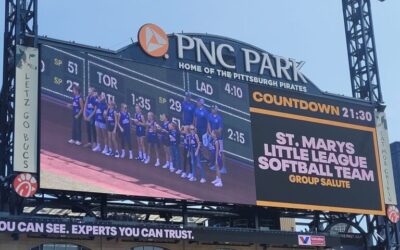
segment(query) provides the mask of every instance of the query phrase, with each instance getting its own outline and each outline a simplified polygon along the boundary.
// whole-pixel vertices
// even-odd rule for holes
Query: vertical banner
[[[394,180],[393,173],[393,169],[389,141],[387,123],[386,116],[384,112],[375,112],[376,125],[378,145],[379,155],[381,166],[382,172],[383,188],[384,192],[385,204],[393,205],[397,205],[397,201]]]
[[[38,137],[37,133],[38,117],[38,49],[29,47],[17,46],[16,51],[16,65],[15,114],[14,147],[14,171],[22,172],[37,173],[37,141]]]

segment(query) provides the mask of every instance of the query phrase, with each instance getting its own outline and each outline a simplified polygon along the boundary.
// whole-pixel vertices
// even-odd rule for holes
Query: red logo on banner
[[[298,245],[303,246],[325,246],[326,244],[325,236],[306,235],[305,235],[298,235]]]
[[[400,217],[399,209],[395,206],[393,205],[391,205],[387,207],[387,216],[391,222],[395,224],[399,221]]]
[[[32,197],[37,192],[38,184],[36,179],[32,174],[26,173],[22,173],[15,177],[13,184],[15,192],[22,197]]]
[[[169,44],[168,37],[166,33],[159,27],[157,25],[151,24],[145,24],[140,28],[138,36],[139,38],[139,42],[142,49],[149,55],[153,57],[160,57],[166,54],[168,50]]]

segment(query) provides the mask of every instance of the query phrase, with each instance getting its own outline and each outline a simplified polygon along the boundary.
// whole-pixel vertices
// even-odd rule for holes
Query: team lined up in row
[[[155,166],[160,166],[160,157],[159,148],[162,147],[165,154],[165,163],[162,167],[192,181],[197,181],[197,171],[200,175],[200,183],[206,183],[205,173],[202,162],[209,163],[210,169],[216,171],[216,178],[212,183],[217,187],[223,187],[221,173],[227,173],[224,164],[222,132],[223,124],[222,118],[218,112],[218,106],[212,106],[210,113],[205,106],[203,99],[199,99],[196,104],[191,99],[191,95],[188,91],[182,104],[182,125],[180,129],[176,122],[169,121],[167,114],[160,114],[160,122],[156,122],[156,116],[152,111],[148,112],[146,119],[139,104],[135,106],[135,112],[132,117],[125,102],[121,104],[118,112],[115,102],[106,100],[105,92],[98,94],[94,88],[90,87],[86,99],[82,97],[78,86],[73,86],[73,100],[71,105],[73,113],[72,137],[68,142],[72,144],[81,145],[81,124],[83,118],[86,124],[88,143],[83,147],[91,147],[94,152],[100,152],[108,156],[133,159],[131,135],[131,128],[135,128],[138,150],[136,159],[149,165],[151,152],[154,152],[156,157]],[[183,140],[183,157],[181,157],[180,144]]]

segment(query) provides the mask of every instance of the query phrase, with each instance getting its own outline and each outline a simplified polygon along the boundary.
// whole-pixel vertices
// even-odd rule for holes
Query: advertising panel
[[[384,196],[385,200],[385,204],[397,205],[397,198],[396,194],[394,178],[393,173],[393,168],[389,140],[387,122],[385,113],[376,111],[375,114],[377,135],[378,147],[382,172],[383,184]]]
[[[38,95],[39,91],[38,70],[38,49],[29,47],[20,46],[18,45],[16,49],[16,62],[15,105],[15,114],[14,153],[14,171],[22,172],[37,173],[37,166],[38,116]]]
[[[9,216],[7,217],[0,217],[0,233],[17,233],[22,235],[27,234],[31,237],[43,237],[44,234],[49,237],[78,238],[82,240],[95,237],[121,238],[122,240],[133,241],[169,241],[174,240],[206,242],[216,242],[220,241],[227,242],[231,244],[244,244],[250,241],[259,244],[290,245],[321,246],[329,247],[339,245],[350,246],[355,246],[363,244],[363,238],[358,235],[333,235],[315,234],[301,235],[291,232],[283,232],[259,230],[231,230],[227,229],[223,230],[211,227],[199,227],[179,226],[171,224],[163,226],[139,223],[131,223],[127,222],[123,223],[116,221],[105,221],[97,220],[91,223],[76,222],[72,220],[62,219],[49,219],[14,217]]]
[[[325,98],[289,93],[278,90],[268,90],[252,86],[250,90],[251,94],[250,106],[253,136],[253,150],[255,162],[256,194],[258,205],[346,212],[365,213],[382,213],[383,203],[382,186],[376,137],[373,110],[370,106],[363,106],[352,103]]]

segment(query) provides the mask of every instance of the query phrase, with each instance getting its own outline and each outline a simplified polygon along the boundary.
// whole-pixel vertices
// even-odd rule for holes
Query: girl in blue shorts
[[[148,164],[150,161],[151,150],[154,149],[156,157],[156,160],[155,167],[157,167],[160,165],[159,156],[159,140],[157,132],[157,124],[155,120],[155,116],[153,112],[148,112],[147,117],[146,128],[147,126],[147,157],[143,163]]]
[[[131,137],[131,122],[130,113],[128,112],[128,108],[126,104],[122,102],[121,106],[118,126],[120,130],[121,144],[121,153],[120,157],[125,159],[125,148],[127,147],[129,151],[129,159],[132,160],[133,158],[132,146]]]
[[[72,89],[73,93],[73,100],[72,104],[67,105],[71,107],[72,107],[72,121],[73,119],[72,126],[72,134],[71,138],[68,142],[72,144],[81,145],[81,131],[82,115],[84,106],[83,99],[80,92],[80,88],[76,85],[74,85]]]
[[[97,144],[95,148],[93,148],[93,151],[98,152],[102,151],[101,150],[101,142],[103,142],[104,146],[102,153],[105,154],[108,152],[107,134],[106,125],[105,113],[107,109],[107,105],[105,93],[103,91],[98,97],[96,104],[95,123],[96,130]]]
[[[88,95],[85,101],[84,110],[83,114],[86,125],[88,142],[84,147],[90,147],[95,148],[96,146],[96,134],[95,121],[95,117],[97,98],[97,94],[94,87],[89,87],[88,91]]]
[[[223,162],[222,159],[222,154],[220,140],[219,141],[220,136],[221,136],[219,131],[218,130],[214,130],[211,134],[211,141],[209,144],[210,150],[211,152],[212,162],[214,162],[216,169],[216,179],[211,183],[216,187],[222,187],[223,185],[221,177],[221,170]]]
[[[196,181],[197,179],[196,169],[198,169],[200,173],[200,183],[205,183],[206,181],[205,177],[205,173],[200,161],[200,152],[201,142],[198,136],[196,129],[194,125],[190,125],[189,130],[190,130],[186,137],[187,137],[188,144],[188,148],[191,162],[191,167],[192,171],[190,181]]]
[[[180,133],[178,127],[177,129],[178,125],[174,122],[173,122],[168,125],[169,131],[170,148],[171,152],[171,156],[173,164],[173,167],[169,169],[171,170],[169,171],[174,172],[176,168],[177,169],[175,173],[177,174],[181,174],[182,172],[181,161],[179,143],[180,145]]]
[[[181,175],[181,178],[186,178],[191,179],[192,177],[192,173],[190,159],[190,153],[189,148],[190,150],[189,137],[189,125],[185,126],[182,126],[181,129],[181,133],[183,136],[183,171]],[[189,165],[189,169],[188,170],[187,165]]]
[[[106,114],[107,122],[106,121],[107,127],[108,138],[109,146],[109,151],[105,154],[108,156],[115,156],[115,158],[119,158],[119,153],[117,140],[116,138],[117,122],[119,119],[119,115],[117,110],[116,110],[114,101],[110,101],[108,107]]]
[[[145,130],[146,122],[143,114],[142,113],[142,109],[139,105],[135,105],[135,112],[134,116],[133,121],[136,126],[136,133],[138,148],[138,155],[136,158],[137,160],[144,161],[147,157],[145,151],[144,138],[145,140]]]
[[[170,122],[166,114],[161,114],[160,117],[161,125],[157,124],[157,128],[159,132],[161,143],[163,147],[165,155],[165,164],[161,167],[165,169],[168,168],[173,168],[173,164],[172,162],[170,149],[169,130],[169,126]]]

